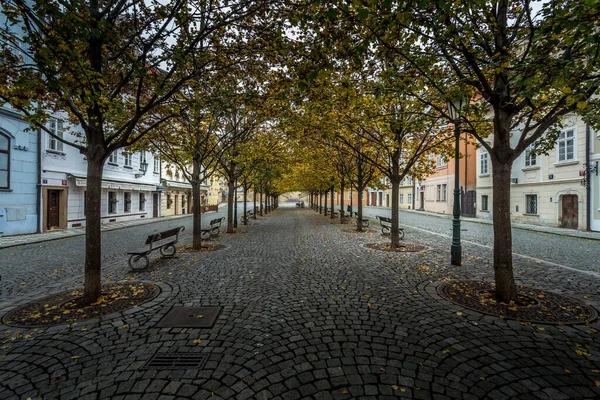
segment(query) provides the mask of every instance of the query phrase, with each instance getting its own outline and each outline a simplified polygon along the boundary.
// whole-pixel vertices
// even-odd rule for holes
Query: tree
[[[79,0],[0,0],[1,9],[13,26],[3,30],[0,51],[0,98],[22,113],[33,126],[42,129],[57,139],[78,149],[87,159],[86,259],[85,266],[84,303],[92,303],[101,296],[101,252],[100,213],[101,186],[104,161],[117,149],[131,146],[177,113],[165,112],[177,108],[173,98],[188,81],[201,78],[209,69],[216,53],[211,39],[226,32],[240,33],[240,26],[230,30],[233,24],[252,17],[265,7],[266,2],[247,0],[229,1],[226,8],[219,1],[179,0],[163,3],[159,2]],[[65,141],[45,127],[50,115],[66,111],[70,124],[82,126],[85,136],[76,142]],[[203,49],[210,49],[210,56],[204,57]]]

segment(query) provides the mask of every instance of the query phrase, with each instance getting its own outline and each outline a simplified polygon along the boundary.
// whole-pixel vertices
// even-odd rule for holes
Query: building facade
[[[0,108],[0,236],[25,234],[39,232],[39,189],[38,185],[39,179],[39,142],[40,134],[39,130],[25,130],[30,128],[29,124],[23,121],[20,114],[16,113],[8,106]]]
[[[86,212],[87,163],[84,156],[75,148],[61,142],[45,132],[42,132],[41,177],[41,232],[85,226]],[[104,166],[101,199],[101,222],[105,223],[160,216],[159,201],[160,197],[157,187],[160,181],[160,161],[149,152],[130,152],[124,149],[119,149],[109,156]],[[60,137],[71,142],[77,141],[81,132],[79,127],[69,127],[68,131],[61,121],[54,119],[49,121],[48,128]]]
[[[453,214],[454,198],[453,194],[455,183],[455,175],[457,162],[459,167],[459,189],[461,193],[461,215],[468,216],[476,216],[476,190],[477,186],[476,163],[476,147],[472,139],[463,134],[459,145],[462,157],[458,160],[452,159],[448,160],[442,155],[431,154],[430,159],[435,162],[436,167],[435,172],[418,181],[416,185],[415,195],[418,209],[443,214]]]
[[[555,147],[546,155],[536,154],[532,145],[513,162],[511,177],[511,219],[516,222],[574,229],[587,229],[586,216],[586,188],[581,184],[586,159],[586,137],[591,136],[590,130],[579,116],[571,115],[564,118]],[[477,170],[478,177],[477,190],[477,217],[491,219],[493,207],[493,190],[491,172],[492,167],[487,152],[480,148],[477,152],[478,161]],[[597,194],[597,175],[591,174],[591,190],[596,192],[592,198]],[[594,137],[593,152],[597,149],[598,138]],[[597,154],[592,154],[589,158],[600,159]],[[512,140],[517,141],[520,135],[513,135]],[[593,215],[600,221],[600,212]],[[596,202],[592,208],[599,207]]]
[[[600,129],[598,132],[588,127],[589,153],[588,164],[586,168],[588,172],[587,181],[590,203],[589,210],[589,230],[600,232]]]

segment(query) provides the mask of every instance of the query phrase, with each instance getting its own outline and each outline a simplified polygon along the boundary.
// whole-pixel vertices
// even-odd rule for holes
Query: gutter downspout
[[[38,128],[37,133],[38,133],[37,154],[38,161],[37,180],[36,190],[37,200],[37,212],[38,220],[36,233],[42,233],[42,198],[41,200],[42,192],[42,180],[41,182],[42,170],[42,135],[41,128]]]
[[[586,167],[586,173],[585,178],[587,179],[586,190],[586,231],[591,231],[591,180],[591,174],[589,171],[590,164],[591,136],[591,132],[590,125],[586,123],[586,159],[585,163]]]

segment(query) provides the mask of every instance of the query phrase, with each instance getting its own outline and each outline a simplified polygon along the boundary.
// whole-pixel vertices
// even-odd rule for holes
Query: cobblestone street
[[[332,399],[405,397],[423,399],[531,398],[558,399],[600,398],[600,323],[572,326],[538,325],[505,320],[465,310],[438,297],[435,287],[444,278],[493,280],[490,248],[476,244],[487,240],[475,229],[492,229],[484,224],[465,225],[463,267],[450,266],[448,236],[449,220],[417,222],[418,214],[401,215],[409,242],[427,246],[421,253],[391,253],[368,249],[363,244],[387,240],[375,228],[364,234],[348,232],[351,227],[338,225],[309,209],[281,208],[233,234],[222,234],[218,241],[227,248],[209,253],[178,253],[175,259],[154,258],[146,272],[130,273],[125,253],[143,242],[149,231],[182,225],[186,226],[181,245],[191,241],[191,217],[103,233],[104,281],[157,281],[163,292],[155,299],[133,310],[90,322],[47,328],[29,329],[0,326],[0,399],[174,399]],[[600,308],[599,242],[523,231],[515,235],[515,252],[561,264],[570,270],[530,258],[514,257],[517,282],[560,293]],[[84,237],[74,237],[0,250],[0,313],[44,295],[81,286]],[[159,328],[156,324],[174,307],[218,306],[223,308],[213,328]],[[146,369],[146,362],[157,353],[208,354],[208,359],[201,369]],[[588,249],[576,260],[565,253]],[[205,226],[214,214],[203,216]],[[560,240],[567,249],[556,248]]]

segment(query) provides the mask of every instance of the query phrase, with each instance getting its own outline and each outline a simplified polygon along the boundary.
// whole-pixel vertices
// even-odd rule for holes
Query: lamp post
[[[134,174],[136,179],[141,177],[144,176],[147,171],[148,167],[148,163],[144,161],[143,160],[140,164],[140,169],[141,173]]]
[[[453,195],[454,196],[452,227],[451,262],[452,265],[461,266],[462,250],[460,232],[460,198],[459,165],[459,154],[460,125],[461,119],[460,111],[465,104],[469,101],[463,97],[458,97],[447,102],[448,111],[454,125],[455,147],[455,179]]]

